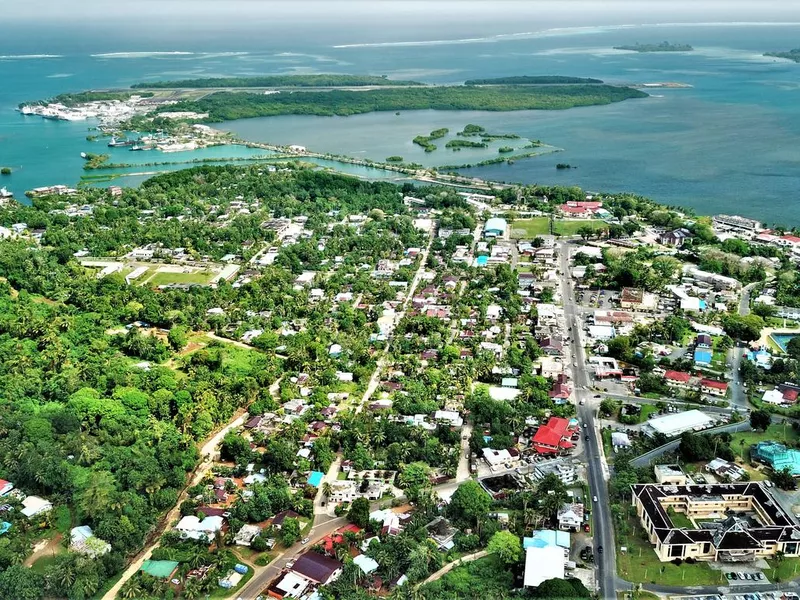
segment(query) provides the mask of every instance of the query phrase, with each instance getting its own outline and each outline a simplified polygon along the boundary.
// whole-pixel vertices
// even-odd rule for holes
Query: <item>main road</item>
[[[562,301],[572,363],[574,393],[580,422],[586,425],[583,432],[589,439],[585,446],[585,459],[587,463],[588,481],[592,496],[598,500],[592,499],[593,527],[593,536],[600,598],[616,599],[617,584],[615,543],[606,478],[608,474],[608,467],[603,455],[601,434],[597,419],[598,406],[589,391],[590,385],[589,375],[586,369],[586,357],[580,341],[581,331],[569,269],[569,245],[563,241],[559,246],[561,278]]]

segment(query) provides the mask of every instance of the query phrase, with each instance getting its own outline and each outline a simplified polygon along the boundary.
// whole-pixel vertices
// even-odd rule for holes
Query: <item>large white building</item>
[[[688,411],[665,415],[665,416],[652,419],[645,424],[642,429],[647,434],[651,435],[655,433],[660,433],[668,437],[673,437],[681,434],[687,431],[699,431],[708,428],[714,424],[714,420],[708,415],[698,410],[690,410]]]

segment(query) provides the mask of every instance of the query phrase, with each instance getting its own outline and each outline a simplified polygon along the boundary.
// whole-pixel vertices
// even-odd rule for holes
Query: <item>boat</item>
[[[125,139],[119,140],[115,137],[112,137],[108,144],[109,147],[125,147],[134,145],[134,141]]]
[[[140,144],[135,144],[130,147],[129,151],[141,151],[145,150],[145,146]]]
[[[0,187],[0,199],[9,199],[13,197],[13,193],[9,192],[6,187],[2,187],[1,189]]]
[[[88,156],[86,152],[81,152],[80,154],[81,158],[86,159],[88,159]]]

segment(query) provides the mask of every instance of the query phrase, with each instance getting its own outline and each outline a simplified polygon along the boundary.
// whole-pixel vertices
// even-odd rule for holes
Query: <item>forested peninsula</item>
[[[634,88],[605,85],[569,85],[565,86],[507,86],[485,87],[457,86],[393,88],[361,91],[333,90],[326,92],[301,92],[269,94],[238,92],[217,92],[196,100],[187,100],[160,108],[156,112],[185,111],[209,115],[201,120],[205,122],[217,122],[246,118],[285,115],[345,116],[380,111],[421,110],[475,110],[498,111],[533,110],[558,110],[581,106],[602,105],[634,98],[645,98],[647,94]]]
[[[764,54],[764,56],[771,57],[787,59],[796,62],[800,63],[800,48],[796,48],[785,52],[769,52]]]

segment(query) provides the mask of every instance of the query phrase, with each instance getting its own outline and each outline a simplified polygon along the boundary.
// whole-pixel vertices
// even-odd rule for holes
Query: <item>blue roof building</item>
[[[698,348],[694,353],[694,362],[699,365],[704,365],[708,366],[711,365],[713,355],[711,350]]]
[[[751,457],[756,460],[769,464],[773,470],[778,471],[788,468],[793,476],[800,476],[800,452],[794,449],[789,449],[784,445],[774,441],[763,441],[751,447]]]
[[[570,545],[570,536],[569,532],[552,530],[539,530],[533,532],[532,537],[527,537],[523,538],[523,550],[531,547],[536,548],[540,548],[556,546],[569,549]]]
[[[487,220],[484,229],[484,237],[500,237],[504,235],[507,229],[507,223],[505,219],[495,217]]]

